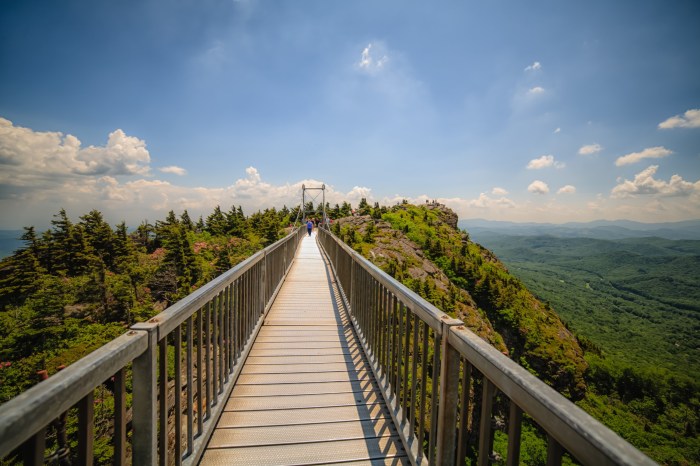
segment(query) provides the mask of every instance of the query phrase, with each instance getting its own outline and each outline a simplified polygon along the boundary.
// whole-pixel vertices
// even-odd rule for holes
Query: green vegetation
[[[482,242],[497,254],[522,281],[541,299],[551,304],[578,336],[585,349],[589,368],[586,374],[589,390],[579,405],[656,460],[665,464],[700,464],[700,383],[700,342],[697,337],[700,327],[700,241],[668,240],[657,238],[640,238],[610,241],[584,238],[526,237],[490,234]]]
[[[416,206],[405,203],[389,208],[362,202],[353,218],[350,203],[325,208],[333,219],[333,231],[356,250],[441,309],[463,320],[471,329],[655,459],[664,464],[700,464],[700,420],[698,320],[700,313],[700,242],[641,239],[618,241],[490,236],[488,244],[509,266],[513,274],[491,251],[470,240],[468,233],[457,228],[457,217],[450,210],[435,204]],[[223,212],[218,206],[211,214],[194,222],[186,211],[129,231],[124,223],[111,227],[96,210],[73,222],[63,210],[54,217],[51,230],[41,233],[28,226],[22,234],[23,247],[0,263],[0,404],[36,383],[38,370],[54,373],[62,364],[67,366],[125,331],[134,322],[146,320],[261,248],[280,238],[297,211],[269,209],[246,217],[239,206]],[[538,428],[527,420],[523,428],[522,463],[543,464],[547,447]],[[109,428],[109,394],[99,395],[104,402],[104,423],[98,415],[97,430]],[[505,437],[497,432],[493,449],[505,453]],[[109,459],[109,445],[97,439],[96,449]]]
[[[700,241],[676,241],[653,238],[610,241],[579,238],[529,237],[499,236],[492,235],[483,241],[539,298],[551,304],[574,331],[598,348],[606,358],[620,364],[642,368],[662,368],[671,374],[700,379],[700,265]]]
[[[37,383],[37,371],[45,370],[52,375],[61,366],[70,364],[123,333],[129,325],[149,318],[263,247],[285,235],[285,228],[296,214],[285,207],[281,210],[270,209],[245,217],[240,207],[224,212],[217,207],[207,218],[193,222],[186,210],[178,218],[172,210],[164,220],[156,221],[154,225],[144,222],[131,233],[123,222],[113,228],[105,222],[101,213],[93,210],[74,223],[63,209],[53,218],[51,229],[40,234],[32,227],[25,228],[22,238],[24,246],[0,262],[0,404]]]

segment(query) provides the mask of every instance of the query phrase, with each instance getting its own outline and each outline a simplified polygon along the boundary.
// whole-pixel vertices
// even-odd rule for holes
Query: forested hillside
[[[608,241],[582,238],[566,239],[547,236],[527,237],[491,234],[481,240],[484,245],[495,252],[536,295],[550,303],[579,335],[583,335],[603,351],[606,357],[628,366],[665,368],[668,372],[700,379],[700,241],[676,241],[654,238]]]
[[[552,306],[583,343],[590,368],[586,376],[591,389],[580,405],[658,461],[668,464],[700,464],[700,383],[700,278],[700,241],[653,238],[634,238],[612,241],[587,238],[558,238],[551,236],[513,236],[492,233],[477,237],[481,243],[495,252],[535,295]]]
[[[207,218],[193,221],[185,210],[179,217],[172,210],[165,219],[152,223],[144,222],[131,232],[123,222],[112,228],[98,211],[91,211],[74,222],[63,209],[53,217],[51,229],[39,233],[32,227],[25,228],[22,239],[25,246],[0,262],[0,404],[38,382],[36,372],[44,369],[53,375],[61,366],[70,364],[124,332],[134,322],[146,320],[242,260],[285,234],[285,228],[296,215],[296,211],[269,209],[246,217],[239,206],[223,212],[218,206]]]

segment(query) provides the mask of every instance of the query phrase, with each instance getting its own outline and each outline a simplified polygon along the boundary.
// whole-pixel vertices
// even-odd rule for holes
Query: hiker
[[[313,229],[313,222],[310,218],[307,223],[307,232],[310,237]]]

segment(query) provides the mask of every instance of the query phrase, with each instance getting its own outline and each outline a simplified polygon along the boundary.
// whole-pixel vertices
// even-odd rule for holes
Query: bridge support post
[[[145,322],[136,324],[130,328],[134,331],[145,331],[148,335],[148,349],[133,361],[133,413],[133,435],[132,439],[133,457],[133,464],[153,465],[157,464],[157,365],[158,323]]]
[[[460,354],[449,342],[450,327],[463,325],[462,321],[444,316],[442,324],[442,342],[441,346],[442,360],[440,368],[439,403],[437,424],[436,465],[454,465],[456,452],[457,412],[459,397],[459,376]]]

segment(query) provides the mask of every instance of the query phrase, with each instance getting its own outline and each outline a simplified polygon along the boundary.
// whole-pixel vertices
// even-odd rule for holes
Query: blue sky
[[[243,205],[245,212],[299,202],[301,185],[327,184],[330,203],[347,200],[355,204],[363,197],[389,205],[403,198],[418,202],[436,198],[455,209],[462,218],[552,222],[623,218],[649,222],[700,219],[700,9],[698,1],[517,1],[379,2],[211,0],[92,2],[27,1],[3,3],[0,19],[0,228],[18,228],[29,223],[45,228],[51,215],[64,206],[74,218],[96,207],[112,222],[162,218],[169,209],[207,215],[215,205]]]

